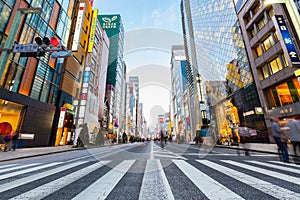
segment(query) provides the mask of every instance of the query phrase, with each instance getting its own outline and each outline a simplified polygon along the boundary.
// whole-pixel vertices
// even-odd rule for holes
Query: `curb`
[[[215,145],[215,147],[220,148],[237,149],[235,150],[249,151],[261,153],[266,153],[278,155],[280,154],[278,152],[270,151],[264,150],[266,151],[253,149],[248,149],[241,147],[240,148],[236,147],[229,146]],[[298,156],[293,154],[289,154],[290,157],[293,157],[300,158],[300,156]]]
[[[39,154],[29,155],[18,157],[12,158],[1,160],[0,159],[0,163],[3,162],[5,162],[10,161],[23,159],[37,157],[47,155],[55,154],[60,153],[71,151],[82,150],[87,149],[85,148],[70,148],[72,149],[61,150],[59,151],[47,152]]]

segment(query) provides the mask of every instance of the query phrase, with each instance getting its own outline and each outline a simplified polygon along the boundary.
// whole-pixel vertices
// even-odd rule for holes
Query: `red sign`
[[[82,95],[81,99],[84,100],[86,100],[87,96],[86,94],[82,94]]]

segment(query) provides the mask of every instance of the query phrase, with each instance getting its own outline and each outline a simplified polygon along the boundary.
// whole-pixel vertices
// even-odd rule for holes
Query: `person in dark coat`
[[[16,134],[13,134],[12,139],[13,147],[14,152],[15,151],[18,145],[18,143],[19,133],[15,133]]]

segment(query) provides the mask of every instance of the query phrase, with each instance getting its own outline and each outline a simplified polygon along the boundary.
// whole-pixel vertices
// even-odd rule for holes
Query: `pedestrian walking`
[[[280,126],[279,122],[280,122],[279,118],[271,118],[272,126],[272,134],[280,152],[282,159],[283,162],[289,162],[289,156],[287,146],[285,141],[283,141],[285,137],[283,131],[282,132]]]
[[[293,119],[289,119],[288,122],[287,127],[288,125],[289,129],[287,132],[287,135],[289,139],[290,139],[293,146],[293,148],[295,155],[300,155],[300,121],[298,120]]]
[[[14,133],[16,134],[13,134],[12,138],[12,142],[13,150],[15,151],[18,145],[19,133]]]

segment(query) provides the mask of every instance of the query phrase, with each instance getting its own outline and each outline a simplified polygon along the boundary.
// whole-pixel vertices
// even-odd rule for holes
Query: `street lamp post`
[[[17,35],[19,29],[21,22],[20,24],[23,14],[27,14],[32,13],[30,14],[41,13],[43,9],[39,8],[21,8],[17,10],[16,14],[12,23],[11,28],[3,49],[5,49],[7,50],[3,52],[0,58],[0,81],[1,83],[2,79],[10,53],[14,44],[16,35]]]
[[[278,3],[285,4],[286,7],[292,22],[294,26],[298,36],[299,41],[300,39],[300,16],[297,8],[294,1],[292,0],[264,0],[263,3],[266,4],[274,4]]]

